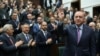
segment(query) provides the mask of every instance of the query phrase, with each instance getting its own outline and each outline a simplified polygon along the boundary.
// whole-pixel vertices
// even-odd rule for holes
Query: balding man
[[[94,30],[95,34],[96,44],[96,52],[99,53],[100,48],[99,50],[100,44],[100,30],[96,29],[96,25],[95,22],[91,22],[89,23],[89,27],[90,27]]]
[[[94,35],[95,37],[94,32],[91,28],[84,24],[85,20],[85,17],[84,12],[80,11],[77,11],[74,16],[74,20],[75,24],[71,25],[70,25],[66,28],[65,33],[67,35],[66,40],[66,45],[64,53],[64,56],[96,56],[96,48],[95,43],[96,43],[95,39]]]
[[[96,24],[93,22],[91,22],[89,23],[89,27],[91,27],[94,31],[96,27]]]
[[[47,23],[46,22],[42,22],[41,25],[41,29],[38,33],[37,35],[36,42],[37,46],[36,44],[37,48],[36,46],[37,49],[35,50],[37,51],[36,55],[39,56],[50,56],[50,48],[52,43],[52,39],[51,35],[47,30]]]

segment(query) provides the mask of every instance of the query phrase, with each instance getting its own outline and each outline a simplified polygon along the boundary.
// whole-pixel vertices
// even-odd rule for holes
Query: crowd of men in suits
[[[62,7],[64,6],[59,4],[60,3],[59,1],[57,2],[58,4],[57,6],[55,10],[52,9],[52,7],[48,7],[45,9],[42,8],[41,5],[38,5],[36,8],[35,6],[31,1],[27,1],[27,2],[25,5],[23,0],[20,0],[20,5],[17,4],[17,0],[16,1],[10,0],[11,1],[6,0],[2,0],[0,3],[0,56],[32,56],[31,52],[33,47],[35,47],[36,56],[50,56],[50,52],[52,52],[51,50],[51,46],[57,44],[61,43],[65,43],[65,47],[64,51],[63,56],[96,56],[96,52],[99,56],[100,50],[100,19],[98,15],[95,15],[93,18],[89,16],[89,12],[83,10],[77,11],[79,10],[74,10],[71,6],[70,11],[67,7],[65,8]],[[48,3],[49,0],[47,0]]]

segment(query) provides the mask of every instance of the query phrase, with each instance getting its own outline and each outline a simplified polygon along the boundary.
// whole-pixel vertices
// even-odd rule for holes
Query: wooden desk
[[[59,51],[58,47],[63,46],[65,45],[62,43],[60,44],[56,44],[52,45],[51,50],[51,56],[59,56]]]

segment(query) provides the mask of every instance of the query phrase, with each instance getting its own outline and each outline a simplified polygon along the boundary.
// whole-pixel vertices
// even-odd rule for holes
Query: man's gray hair
[[[3,27],[3,32],[5,32],[9,29],[13,27],[11,24],[5,24]]]

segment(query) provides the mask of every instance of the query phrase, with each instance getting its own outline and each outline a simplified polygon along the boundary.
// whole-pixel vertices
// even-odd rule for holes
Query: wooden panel
[[[29,0],[33,2],[33,4],[37,5],[40,4],[40,0]]]

